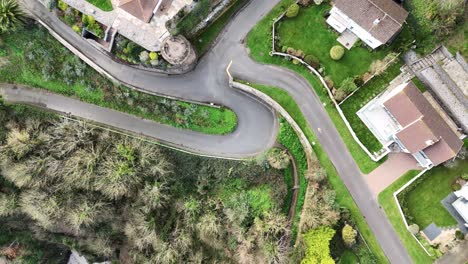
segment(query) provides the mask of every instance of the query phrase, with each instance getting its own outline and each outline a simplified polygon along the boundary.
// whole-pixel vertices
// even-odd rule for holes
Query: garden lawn
[[[362,121],[356,113],[359,110],[367,103],[387,88],[390,81],[400,74],[400,68],[404,62],[393,63],[384,73],[373,78],[363,86],[350,97],[343,102],[340,106],[349,123],[362,143],[367,147],[369,151],[374,152],[379,151],[383,146],[371,132],[368,128]]]
[[[104,11],[112,11],[113,9],[113,8],[112,4],[110,0],[85,0],[88,2],[92,4],[98,8]]]
[[[282,106],[293,118],[303,131],[310,142],[316,142],[313,146],[314,151],[322,167],[326,170],[328,179],[332,187],[336,192],[336,201],[340,206],[345,207],[349,210],[357,226],[359,231],[363,236],[368,244],[378,263],[389,263],[378,243],[374,235],[368,226],[362,214],[353,199],[351,195],[339,176],[334,166],[330,160],[327,154],[318,143],[317,139],[304,117],[299,107],[290,95],[285,91],[278,88],[254,84],[249,85],[268,95]]]
[[[255,60],[263,63],[279,65],[294,71],[303,76],[310,84],[320,98],[322,102],[326,104],[325,108],[340,134],[348,149],[351,153],[356,162],[363,173],[369,173],[381,163],[373,162],[354,140],[351,135],[345,124],[334,107],[325,89],[315,75],[311,74],[305,67],[293,64],[289,61],[277,56],[273,57],[269,55],[271,48],[271,32],[272,20],[280,14],[291,4],[296,1],[290,0],[283,0],[254,27],[247,37],[247,46],[250,51],[250,56]]]
[[[76,98],[82,101],[124,112],[147,119],[184,129],[188,129],[209,134],[226,134],[234,131],[237,125],[237,118],[234,112],[226,108],[218,108],[159,97],[114,84],[81,61],[58,42],[45,30],[36,26],[28,26],[26,28],[9,35],[3,35],[4,49],[8,54],[8,59],[13,67],[6,67],[0,68],[0,82],[17,83],[44,89],[67,96]]]
[[[432,263],[433,259],[425,253],[423,249],[411,235],[405,226],[403,220],[399,211],[395,200],[392,194],[413,178],[420,172],[412,170],[408,172],[379,194],[378,199],[380,204],[384,210],[387,216],[408,252],[412,259],[415,264],[423,264]]]
[[[318,6],[312,3],[309,7],[301,8],[297,17],[291,18],[285,18],[278,23],[277,34],[279,37],[279,45],[276,49],[280,49],[284,46],[302,50],[307,54],[314,55],[325,69],[325,74],[331,77],[337,88],[343,80],[348,77],[360,76],[369,70],[369,67],[374,60],[383,58],[388,53],[388,49],[380,49],[373,51],[369,48],[359,45],[358,41],[350,51],[346,50],[344,56],[341,60],[337,61],[332,60],[329,54],[330,49],[336,45],[342,45],[337,42],[338,34],[326,24],[326,20],[324,16],[329,10],[331,6],[325,3]]]
[[[199,56],[203,55],[209,48],[210,46],[220,33],[229,21],[235,12],[239,10],[248,0],[237,0],[229,9],[205,30],[198,36],[192,39],[191,40],[195,47]]]
[[[456,160],[456,166],[451,168],[440,166],[433,168],[425,173],[423,176],[414,183],[408,187],[411,190],[406,193],[399,196],[400,201],[404,200],[406,209],[405,213],[409,221],[418,224],[422,230],[423,229],[433,222],[438,226],[445,227],[457,225],[456,221],[441,203],[441,200],[448,196],[453,191],[451,187],[452,183],[464,173],[468,172],[468,160]]]

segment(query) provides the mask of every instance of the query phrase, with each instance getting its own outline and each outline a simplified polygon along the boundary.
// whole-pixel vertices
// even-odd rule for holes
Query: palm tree
[[[0,33],[8,32],[13,30],[20,24],[25,22],[25,14],[18,4],[16,0],[0,0]]]

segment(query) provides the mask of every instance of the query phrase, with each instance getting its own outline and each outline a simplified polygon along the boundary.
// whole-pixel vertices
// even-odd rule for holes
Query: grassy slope
[[[379,163],[373,162],[354,140],[345,125],[343,121],[336,110],[332,105],[331,101],[328,96],[325,89],[321,84],[317,78],[313,75],[304,67],[292,64],[290,61],[277,57],[268,56],[271,49],[271,27],[272,19],[278,16],[290,4],[294,2],[293,0],[284,0],[278,5],[257,24],[249,34],[247,40],[247,44],[252,58],[257,61],[268,64],[275,64],[295,71],[306,79],[316,91],[322,102],[326,104],[326,109],[328,113],[356,162],[359,166],[362,172],[368,173],[377,167]]]
[[[312,4],[308,8],[301,8],[298,17],[284,19],[279,25],[277,33],[280,37],[279,42],[281,46],[292,47],[296,49],[300,49],[307,54],[311,54],[318,58],[325,69],[325,75],[329,75],[337,86],[346,78],[364,74],[368,69],[373,60],[383,58],[387,52],[386,48],[371,52],[368,48],[356,45],[350,51],[346,50],[344,57],[338,61],[332,60],[329,54],[330,49],[335,45],[340,44],[336,41],[338,34],[327,26],[323,15],[327,13],[331,5],[323,4],[319,6]]]
[[[369,228],[359,209],[355,203],[351,195],[337,173],[332,163],[325,152],[320,145],[316,143],[313,147],[320,163],[327,172],[328,178],[333,188],[336,192],[336,199],[338,204],[349,209],[354,220],[355,220],[359,230],[366,240],[379,263],[387,263],[388,261],[380,247],[375,237]],[[285,108],[298,124],[301,128],[310,142],[317,142],[316,138],[309,126],[298,106],[289,94],[283,90],[277,88],[260,85],[250,84],[255,88],[267,94]]]
[[[8,59],[14,67],[6,67],[0,68],[0,82],[18,83],[44,89],[78,99],[82,101],[113,109],[176,127],[187,129],[210,134],[224,134],[232,132],[236,128],[237,120],[235,113],[228,109],[223,108],[219,109],[207,106],[196,105],[185,102],[166,99],[122,87],[117,88],[103,77],[97,74],[94,70],[87,68],[88,78],[93,81],[91,87],[77,80],[70,85],[63,80],[54,79],[46,80],[41,72],[35,69],[27,57],[27,45],[39,46],[38,41],[29,40],[29,36],[42,39],[45,45],[50,47],[49,51],[57,60],[50,62],[39,62],[35,64],[45,67],[54,63],[61,63],[60,58],[66,60],[74,56],[69,52],[57,41],[50,36],[40,32],[34,27],[19,31],[15,34],[2,36],[4,47],[0,48],[9,55]],[[191,115],[189,124],[182,122],[184,116],[171,110],[165,112],[154,110],[155,106],[161,108],[165,101],[167,105],[174,101],[182,109],[195,109]],[[128,99],[123,98],[121,94],[129,94]]]
[[[235,12],[240,9],[247,0],[237,0],[226,12],[197,37],[191,40],[197,51],[198,55],[201,55],[205,53],[213,42],[223,29],[224,27]]]
[[[88,2],[99,8],[104,11],[112,11],[113,9],[112,5],[110,0],[85,0]]]
[[[405,227],[399,211],[393,196],[393,193],[419,173],[419,171],[409,171],[395,182],[380,193],[378,199],[388,218],[392,224],[411,257],[414,263],[419,264],[423,264],[432,263],[433,259],[427,255],[424,251],[416,241],[407,230]]]
[[[422,177],[421,181],[409,192],[404,196],[407,203],[408,213],[411,215],[413,222],[419,225],[422,230],[424,228],[433,222],[439,226],[452,226],[457,224],[457,222],[443,206],[440,202],[443,199],[452,192],[451,185],[455,179],[459,178],[463,173],[468,171],[468,160],[458,160],[456,166],[452,168],[441,166],[436,167],[425,173]]]

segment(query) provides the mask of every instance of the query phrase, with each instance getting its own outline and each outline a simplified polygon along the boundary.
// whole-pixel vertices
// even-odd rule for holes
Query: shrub
[[[302,6],[306,7],[309,6],[312,1],[313,0],[300,0],[298,3]]]
[[[340,89],[348,93],[350,93],[356,90],[357,88],[357,87],[353,79],[351,78],[345,78],[347,79],[343,80],[340,86]]]
[[[304,58],[305,54],[302,50],[301,51],[300,49],[296,51],[294,55],[297,57],[302,58],[300,59]]]
[[[330,50],[330,55],[333,60],[340,60],[343,56],[345,52],[344,48],[343,47],[339,45],[334,45]]]
[[[464,180],[468,180],[468,173],[465,173],[461,175],[461,178]]]
[[[287,47],[286,49],[286,53],[291,55],[295,55],[296,51],[295,49],[291,47]]]
[[[458,240],[464,240],[464,235],[460,230],[456,230],[455,234],[455,238]]]
[[[347,93],[343,90],[340,88],[341,89],[337,89],[336,93],[335,91],[334,97],[337,101],[341,101],[345,99],[347,95]]]
[[[361,87],[364,83],[364,80],[361,78],[363,77],[357,76],[353,79],[355,80],[353,80],[357,87]]]
[[[419,233],[420,229],[418,225],[417,224],[413,224],[409,226],[408,229],[411,234],[416,235]]]
[[[148,61],[149,57],[149,53],[145,50],[143,51],[139,54],[139,58],[142,63],[144,63]]]
[[[72,29],[77,33],[81,33],[81,28],[77,25],[76,24],[72,26]]]
[[[342,238],[345,245],[349,247],[353,246],[356,242],[357,231],[353,229],[353,227],[347,224],[343,227],[342,232]]]
[[[296,17],[298,15],[300,7],[298,4],[294,4],[290,5],[287,9],[286,13],[286,17],[293,18],[291,17]]]
[[[306,55],[304,59],[305,62],[314,68],[317,69],[320,67],[319,59],[317,58],[313,55]]]
[[[455,182],[456,183],[451,184],[453,185],[451,186],[453,191],[457,191],[461,189],[461,185],[460,184]]]
[[[314,0],[314,2],[316,5],[320,5],[325,1],[323,0]]]
[[[300,264],[317,263],[335,263],[330,255],[330,251],[329,244],[335,233],[335,231],[329,227],[323,226],[309,231],[304,235],[304,241],[306,245],[305,256],[302,260]]]
[[[292,63],[295,65],[301,64],[300,63],[300,61],[296,59],[293,59]]]
[[[149,54],[149,58],[152,60],[157,60],[158,58],[158,54],[155,52],[150,52]]]
[[[68,6],[66,3],[61,0],[58,0],[58,4],[57,5],[60,10],[65,11],[67,10]]]
[[[328,87],[331,88],[334,86],[334,83],[330,76],[325,76],[324,79]]]
[[[290,161],[289,156],[285,150],[283,150],[276,148],[274,148],[270,151],[269,151],[267,159],[271,167],[275,168],[276,169],[284,169],[288,167],[290,163]]]

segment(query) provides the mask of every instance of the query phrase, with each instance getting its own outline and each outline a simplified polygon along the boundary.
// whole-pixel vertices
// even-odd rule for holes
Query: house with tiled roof
[[[162,0],[118,0],[118,7],[128,13],[144,22],[148,23],[154,14],[158,9],[162,2]]]
[[[422,168],[431,168],[456,157],[463,145],[458,129],[450,119],[445,115],[440,107],[432,105],[436,103],[434,100],[429,101],[427,97],[433,98],[427,92],[424,94],[417,88],[413,82],[400,84],[400,85],[379,95],[357,112],[357,114],[379,141],[386,147],[392,145],[392,149],[411,154]]]
[[[339,42],[349,49],[353,46],[357,39],[360,39],[369,46],[374,49],[393,40],[401,30],[409,13],[393,0],[334,0],[332,8],[326,21],[332,27],[342,35],[338,39]]]

